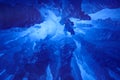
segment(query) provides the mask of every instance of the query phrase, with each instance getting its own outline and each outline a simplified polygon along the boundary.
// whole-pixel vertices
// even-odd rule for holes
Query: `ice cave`
[[[120,80],[120,22],[120,0],[0,0],[0,80]]]

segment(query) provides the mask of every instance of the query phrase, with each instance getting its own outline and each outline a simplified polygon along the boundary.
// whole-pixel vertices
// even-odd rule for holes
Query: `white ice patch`
[[[94,76],[87,72],[91,72],[92,71],[88,68],[90,67],[86,67],[88,66],[84,64],[86,63],[82,62],[81,61],[78,56],[80,55],[74,55],[75,58],[80,71],[81,71],[81,76],[83,80],[95,80]],[[75,41],[77,45],[79,50],[80,50],[81,44],[80,44],[75,40],[73,41]],[[79,52],[78,50],[77,52]],[[88,70],[90,71],[87,71]]]
[[[52,74],[49,66],[47,68],[47,75],[46,80],[53,80]]]
[[[33,26],[24,31],[21,35],[29,35],[29,38],[33,40],[37,40],[44,39],[48,36],[52,37],[56,35],[57,33],[61,32],[62,29],[61,28],[62,24],[61,26],[59,22],[61,18],[56,16],[52,11],[48,10],[47,13],[48,11],[48,15],[46,17],[44,22],[39,24],[36,24]]]
[[[95,78],[91,75],[87,73],[84,69],[81,64],[78,64],[81,72],[82,79],[85,80],[95,80]]]
[[[92,20],[103,19],[111,18],[112,19],[120,19],[120,8],[116,9],[106,9],[108,8],[104,9],[95,13],[89,14],[89,16],[90,16]]]

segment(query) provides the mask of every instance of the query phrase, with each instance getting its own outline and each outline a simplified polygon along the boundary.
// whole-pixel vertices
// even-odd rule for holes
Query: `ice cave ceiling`
[[[0,80],[120,80],[120,22],[120,0],[0,0]]]

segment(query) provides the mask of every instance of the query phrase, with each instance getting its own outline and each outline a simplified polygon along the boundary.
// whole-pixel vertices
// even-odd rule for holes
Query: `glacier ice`
[[[54,8],[52,3],[51,2],[52,6],[46,5],[45,4],[46,7],[39,8],[38,10],[42,16],[44,21],[39,23],[37,23],[28,27],[20,27],[18,26],[6,29],[0,29],[0,80],[119,80],[120,78],[120,58],[119,60],[120,54],[120,22],[119,17],[120,19],[119,13],[120,9],[119,8],[111,9],[104,9],[95,13],[88,14],[91,18],[91,20],[82,20],[81,18],[77,18],[74,16],[70,16],[69,19],[75,25],[71,26],[75,33],[74,35],[71,35],[69,30],[64,31],[64,29],[66,25],[60,23],[61,19],[62,19],[63,15],[61,15],[59,10]],[[68,3],[64,3],[67,4],[68,6]]]

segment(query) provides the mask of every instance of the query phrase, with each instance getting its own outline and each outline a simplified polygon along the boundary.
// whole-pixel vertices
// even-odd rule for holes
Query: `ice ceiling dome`
[[[119,0],[114,1],[110,0],[110,1],[107,5],[107,0],[98,0],[98,2],[89,0],[87,1],[83,0],[82,5],[82,10],[86,11],[81,13],[80,17],[75,18],[78,13],[73,9],[75,5],[70,6],[66,8],[66,6],[71,5],[72,0],[68,1],[64,0],[60,0],[63,1],[62,9],[59,3],[57,5],[53,4],[54,0],[26,0],[25,2],[12,0],[13,2],[9,1],[6,5],[6,0],[0,0],[0,58],[0,80],[119,80],[120,78],[120,39],[120,8],[116,2]],[[68,22],[62,24],[62,19],[69,14],[70,14]],[[38,1],[41,5],[39,5],[34,1]],[[116,6],[110,4],[112,1]],[[71,31],[74,31],[74,34],[71,34]],[[71,10],[73,14],[68,11]],[[72,24],[72,27],[69,25],[68,24]],[[79,4],[74,2],[73,4]],[[92,7],[89,9],[88,11],[88,7]],[[41,2],[44,3],[45,4],[41,4]],[[19,5],[14,5],[19,3]],[[95,7],[98,5],[100,7]],[[61,11],[65,11],[66,15],[65,13]],[[56,2],[60,2],[58,1],[56,0]],[[31,4],[36,3],[33,5]]]

